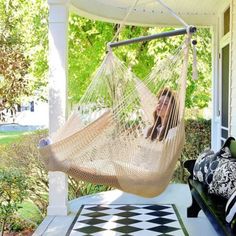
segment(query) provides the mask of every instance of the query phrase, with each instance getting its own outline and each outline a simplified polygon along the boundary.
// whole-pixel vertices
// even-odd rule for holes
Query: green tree
[[[93,73],[105,55],[106,48],[106,44],[111,41],[117,29],[117,25],[89,20],[78,16],[72,13],[70,17],[69,34],[69,97],[72,104],[77,103],[89,84]],[[139,43],[114,49],[115,54],[130,67],[138,77],[143,78],[149,74],[154,64],[172,54],[173,54],[182,43],[184,36],[155,40],[148,42]],[[198,71],[199,76],[197,81],[192,80],[192,58],[190,55],[190,66],[188,72],[188,77],[186,97],[186,108],[202,108],[207,107],[210,100],[211,76],[211,34],[209,29],[205,28],[200,28],[194,38],[198,40],[197,49]],[[126,26],[120,33],[117,40],[123,40],[144,35],[148,35],[175,29],[171,27],[159,28],[161,27],[146,27]]]
[[[91,81],[91,76],[98,66],[105,54],[106,48],[106,43],[112,39],[114,32],[114,25],[107,23],[97,21],[93,21],[88,19],[82,18],[75,14],[71,14],[69,21],[69,86],[69,98],[72,103],[78,102],[79,100]]]
[[[11,45],[7,45],[1,44],[0,49],[0,73],[3,77],[0,83],[0,94],[2,102],[1,103],[2,108],[12,108],[15,104],[19,103],[19,98],[23,95],[30,95],[28,91],[28,82],[25,76],[28,72],[29,63],[26,58],[21,51],[17,46]]]
[[[0,94],[1,102],[0,106],[3,108],[11,108],[16,104],[20,103],[23,97],[28,97],[34,94],[36,89],[41,97],[40,89],[44,88],[46,85],[47,61],[47,22],[48,14],[46,2],[45,0],[28,1],[18,0],[0,0],[0,74],[1,78],[0,83]]]

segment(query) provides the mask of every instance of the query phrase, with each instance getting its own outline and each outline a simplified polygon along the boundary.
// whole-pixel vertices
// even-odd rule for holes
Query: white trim
[[[224,142],[226,141],[226,139],[222,137],[219,139]],[[222,146],[222,145],[221,144],[221,146]]]
[[[229,44],[230,44],[231,41],[230,40],[231,36],[230,38],[230,32],[229,32],[221,38],[220,43],[220,48],[222,49],[223,48]]]
[[[221,129],[228,131],[229,131],[229,128],[222,126],[221,125]]]

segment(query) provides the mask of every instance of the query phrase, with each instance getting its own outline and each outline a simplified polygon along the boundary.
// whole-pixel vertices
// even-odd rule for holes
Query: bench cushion
[[[195,180],[189,179],[189,183],[197,192],[201,198],[201,199],[203,202],[215,217],[217,218],[224,224],[226,223],[225,218],[225,208],[227,201],[228,200],[222,197],[210,194],[208,192],[207,188],[205,187],[199,182]]]

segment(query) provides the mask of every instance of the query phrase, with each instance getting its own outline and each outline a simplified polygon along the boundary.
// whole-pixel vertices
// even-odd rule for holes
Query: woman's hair
[[[161,131],[159,134],[157,128],[161,123],[163,126],[161,119],[158,115],[156,109],[153,113],[153,115],[154,121],[152,127],[151,127],[148,129],[146,138],[150,138],[153,142],[157,137],[159,141],[162,141],[167,136],[169,129],[170,129],[177,126],[178,118],[178,110],[175,96],[173,92],[168,88],[163,88],[165,89],[161,90],[157,96],[159,100],[162,96],[165,96],[169,98],[168,110],[169,110],[167,117],[166,116],[167,122],[161,130]]]

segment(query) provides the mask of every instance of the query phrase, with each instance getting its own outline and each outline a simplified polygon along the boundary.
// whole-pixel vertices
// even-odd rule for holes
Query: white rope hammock
[[[184,43],[174,55],[154,67],[152,71],[146,79],[141,82],[110,50],[95,75],[89,87],[79,102],[79,110],[73,113],[62,128],[52,137],[53,144],[40,148],[42,159],[49,171],[62,171],[74,177],[94,183],[109,185],[120,189],[124,191],[148,197],[152,197],[161,193],[167,186],[172,176],[177,161],[182,149],[184,141],[184,108],[189,45],[191,35],[188,34]]]

